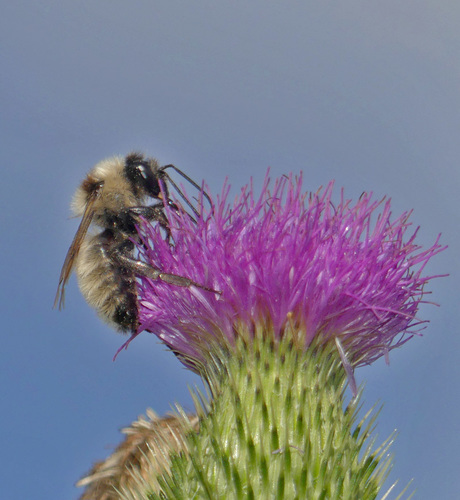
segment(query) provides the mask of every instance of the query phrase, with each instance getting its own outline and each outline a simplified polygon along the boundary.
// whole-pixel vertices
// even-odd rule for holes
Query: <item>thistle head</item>
[[[139,287],[139,309],[140,331],[146,330],[155,334],[178,355],[185,365],[198,370],[216,344],[230,350],[238,336],[245,335],[249,338],[262,331],[278,340],[289,334],[304,346],[335,343],[351,369],[374,361],[405,342],[419,332],[424,322],[416,317],[419,306],[424,300],[426,283],[434,276],[424,276],[424,268],[430,258],[442,250],[438,239],[425,251],[415,242],[417,231],[411,228],[408,212],[392,218],[389,199],[374,200],[371,193],[365,193],[355,202],[346,199],[343,191],[333,200],[333,182],[314,193],[304,193],[301,176],[284,176],[271,183],[267,174],[259,196],[251,184],[244,187],[232,203],[229,199],[229,185],[225,183],[220,195],[212,199],[212,207],[201,206],[201,215],[196,221],[183,212],[166,209],[171,233],[167,239],[159,226],[145,223],[139,229],[142,241],[139,247],[143,259],[162,271],[189,278],[199,284],[221,292],[215,293],[193,286],[186,288],[141,277]]]

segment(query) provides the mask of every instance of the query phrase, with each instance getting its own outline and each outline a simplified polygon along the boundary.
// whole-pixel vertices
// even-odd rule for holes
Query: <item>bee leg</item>
[[[168,221],[164,212],[164,206],[161,202],[157,204],[148,206],[141,206],[129,207],[122,212],[133,218],[144,217],[145,219],[158,222],[162,228],[168,231]]]
[[[164,203],[159,203],[154,205],[146,206],[130,207],[124,211],[130,215],[140,216],[144,217],[149,220],[153,220],[158,221],[163,228],[163,224],[167,225],[168,221],[164,212]],[[195,219],[179,205],[168,199],[167,202],[168,207],[173,210],[177,213],[185,213],[195,223],[197,223]]]
[[[136,275],[143,276],[155,280],[159,280],[176,286],[187,287],[195,286],[210,292],[221,294],[221,292],[197,283],[186,277],[164,272],[144,262],[137,260],[129,255],[133,248],[133,245],[131,241],[124,241],[122,244],[110,249],[105,250],[108,257],[114,262]]]
[[[148,206],[143,206],[131,207],[124,210],[123,213],[131,218],[143,217],[149,220],[158,222],[159,226],[166,232],[166,240],[169,242],[171,238],[171,234],[168,220],[164,212],[164,206],[162,202],[157,204]],[[168,206],[179,214],[181,209],[181,208],[168,199]],[[182,212],[187,214],[194,223],[197,221],[189,214],[182,209]]]
[[[166,234],[166,241],[169,243],[171,239],[171,232],[169,227],[169,223],[164,212],[164,206],[162,202],[157,204],[148,206],[140,206],[130,207],[124,210],[123,211],[124,215],[128,217],[133,220],[135,220],[139,217],[143,217],[148,220],[152,221],[156,221],[165,232]]]

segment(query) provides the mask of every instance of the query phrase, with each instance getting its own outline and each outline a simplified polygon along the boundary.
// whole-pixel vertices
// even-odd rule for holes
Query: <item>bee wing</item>
[[[64,308],[65,291],[65,287],[70,276],[77,256],[81,246],[81,244],[85,237],[92,220],[94,213],[94,202],[101,196],[103,184],[102,181],[97,188],[93,190],[87,203],[79,226],[67,253],[60,275],[59,282],[54,303],[54,309],[59,302],[59,309]]]

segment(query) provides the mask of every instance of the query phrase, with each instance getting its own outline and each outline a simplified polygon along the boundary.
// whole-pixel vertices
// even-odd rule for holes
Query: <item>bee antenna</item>
[[[202,193],[202,194],[206,199],[212,208],[212,203],[210,198],[208,194],[194,181],[187,175],[173,164],[169,164],[160,168],[163,171],[169,168],[171,168],[174,170],[185,179],[193,186]],[[171,179],[168,174],[168,179],[178,192],[182,198],[186,201],[183,194],[177,186]],[[186,203],[190,206],[189,202]],[[195,214],[197,212],[194,210]]]
[[[191,209],[196,216],[199,217],[199,214],[195,207],[194,207],[181,190],[177,185],[170,177],[169,175],[165,174],[165,175],[168,179],[170,183],[175,189],[180,196]],[[169,204],[170,200],[168,200]]]
[[[168,198],[167,203],[169,207],[177,212],[179,212],[179,207],[172,201]],[[190,218],[192,222],[196,224],[197,222],[195,218],[187,212],[184,209],[183,212],[184,213]],[[194,209],[192,206],[192,210],[198,215]]]

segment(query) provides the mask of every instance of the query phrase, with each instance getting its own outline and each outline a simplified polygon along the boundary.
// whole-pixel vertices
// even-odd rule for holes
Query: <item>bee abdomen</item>
[[[123,332],[136,331],[138,326],[137,291],[135,276],[126,269],[122,269],[107,256],[104,250],[104,244],[101,240],[99,234],[85,239],[81,246],[80,252],[76,264],[76,274],[81,292],[85,299],[97,312],[99,316],[117,330]]]

